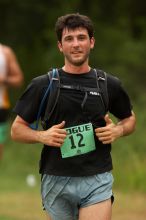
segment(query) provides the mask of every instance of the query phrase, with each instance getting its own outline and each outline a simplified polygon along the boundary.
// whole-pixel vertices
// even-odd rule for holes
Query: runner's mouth
[[[70,53],[74,54],[82,54],[82,52],[80,51],[75,51]]]

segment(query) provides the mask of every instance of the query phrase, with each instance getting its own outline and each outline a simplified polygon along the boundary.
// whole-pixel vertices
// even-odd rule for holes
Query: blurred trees
[[[56,38],[54,30],[54,25],[58,16],[68,13],[78,12],[90,16],[94,23],[95,29],[96,46],[92,52],[90,64],[103,69],[108,72],[115,74],[122,79],[134,99],[143,95],[146,89],[145,85],[146,79],[146,27],[146,2],[131,0],[109,0],[68,0],[61,1],[59,0],[27,0],[23,1],[15,0],[0,0],[0,41],[11,46],[15,51],[25,74],[26,84],[34,76],[45,73],[50,67],[60,67],[63,63],[62,57],[58,51],[56,42]]]

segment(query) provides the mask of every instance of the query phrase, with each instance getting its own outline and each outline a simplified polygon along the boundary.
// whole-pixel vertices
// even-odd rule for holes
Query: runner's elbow
[[[11,127],[11,133],[10,131],[11,135],[11,139],[13,140],[17,140],[17,127],[15,123],[13,123]]]

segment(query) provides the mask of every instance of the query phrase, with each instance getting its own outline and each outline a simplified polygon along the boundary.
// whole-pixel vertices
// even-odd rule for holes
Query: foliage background
[[[0,0],[0,42],[6,44],[13,48],[17,56],[19,62],[25,75],[25,82],[24,86],[19,92],[14,90],[10,94],[12,103],[12,107],[24,88],[33,77],[47,72],[52,67],[58,67],[63,65],[63,59],[57,49],[56,38],[54,31],[54,25],[58,16],[68,13],[78,12],[90,16],[94,23],[95,29],[96,46],[91,54],[90,64],[118,76],[129,94],[137,117],[137,128],[135,133],[129,137],[123,138],[116,142],[113,146],[114,173],[116,178],[115,183],[115,188],[122,191],[136,190],[146,192],[146,170],[145,129],[146,113],[145,109],[146,105],[146,36],[146,2],[139,0],[103,0],[66,0],[62,1],[56,0],[27,0],[23,1],[15,0]],[[2,180],[0,184],[2,189],[8,190],[9,186],[8,182],[11,177],[11,185],[12,189],[23,187],[24,177],[30,172],[37,173],[37,162],[39,158],[41,147],[16,144],[9,140],[5,152],[4,159],[1,164],[1,176]],[[11,113],[10,123],[14,116]]]
[[[94,23],[95,29],[96,46],[91,55],[91,64],[114,74],[117,74],[127,86],[134,98],[139,97],[139,87],[143,95],[143,90],[145,90],[146,70],[145,60],[146,54],[146,2],[134,0],[125,0],[121,1],[111,0],[93,0],[89,1],[85,0],[66,0],[62,1],[58,0],[29,0],[24,1],[14,0],[0,0],[0,28],[0,41],[9,45],[14,49],[17,55],[25,74],[26,84],[33,76],[46,72],[51,66],[59,66],[63,64],[62,56],[58,52],[54,30],[54,25],[58,16],[68,13],[78,12],[90,16]]]

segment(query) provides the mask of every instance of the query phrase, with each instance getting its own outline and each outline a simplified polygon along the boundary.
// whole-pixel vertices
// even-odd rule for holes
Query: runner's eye
[[[73,38],[70,36],[69,36],[65,38],[64,41],[69,42],[71,42]]]
[[[86,39],[86,36],[84,35],[79,35],[78,38],[78,40],[82,41]]]

